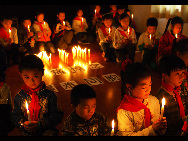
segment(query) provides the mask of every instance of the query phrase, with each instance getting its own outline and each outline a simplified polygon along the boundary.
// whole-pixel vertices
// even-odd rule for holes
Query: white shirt
[[[72,28],[74,31],[74,33],[75,35],[80,32],[88,32],[85,30],[89,27],[88,26],[86,19],[83,17],[78,17],[81,19],[83,18],[83,20],[82,24],[85,25],[85,26],[82,31],[82,28],[79,26],[81,25],[81,21],[79,20],[73,20],[72,27]]]

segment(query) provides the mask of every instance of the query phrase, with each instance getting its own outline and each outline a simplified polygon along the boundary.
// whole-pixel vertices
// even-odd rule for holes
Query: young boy
[[[74,110],[66,120],[64,123],[63,129],[62,132],[63,136],[105,136],[110,135],[111,131],[111,127],[107,125],[107,119],[102,116],[102,115],[95,112],[96,106],[96,94],[94,90],[89,86],[84,84],[80,84],[80,85],[75,86],[71,92],[71,103],[74,109]]]
[[[18,39],[20,46],[21,44],[23,51],[24,49],[25,54],[34,54],[34,50],[35,40],[33,37],[34,34],[33,33],[31,30],[33,29],[29,27],[31,27],[31,20],[27,18],[24,18],[22,22],[18,29],[18,37],[19,41]]]
[[[147,21],[146,25],[147,27],[146,32],[142,33],[139,38],[137,46],[137,50],[141,51],[142,53],[143,58],[142,62],[148,65],[153,69],[155,69],[157,67],[156,60],[156,56],[158,49],[159,41],[161,37],[161,35],[157,30],[158,22],[156,18],[149,18]]]
[[[107,14],[103,16],[102,21],[104,25],[99,28],[98,31],[99,36],[100,40],[100,42],[101,48],[103,52],[104,61],[111,61],[115,60],[115,56],[112,39],[114,38],[114,34],[116,29],[113,25],[112,27],[112,16],[111,14]]]
[[[181,130],[187,117],[187,113],[185,113],[184,105],[183,105],[185,100],[183,99],[181,99],[180,94],[181,92],[180,87],[183,81],[184,77],[185,69],[186,67],[184,61],[175,55],[170,55],[162,57],[159,63],[161,74],[162,72],[162,85],[159,90],[157,94],[157,98],[159,99],[160,103],[162,102],[162,98],[164,97],[166,102],[166,104],[164,108],[164,117],[166,117],[167,121],[167,129],[165,134],[170,136],[179,135],[181,134]]]
[[[5,50],[7,57],[7,61],[8,65],[11,65],[13,62],[13,64],[17,64],[18,63],[19,53],[20,55],[19,51],[18,38],[17,33],[17,29],[14,27],[12,27],[12,20],[9,18],[3,18],[2,22],[1,20],[2,27],[0,29],[0,43],[1,47]]]
[[[12,114],[12,120],[15,126],[21,129],[25,135],[42,136],[58,135],[58,132],[56,128],[55,130],[55,126],[61,122],[63,116],[63,112],[59,111],[57,107],[57,96],[52,91],[47,89],[45,84],[42,80],[42,76],[44,75],[44,67],[43,63],[41,59],[34,55],[29,55],[25,57],[24,57],[20,63],[18,68],[21,76],[25,83],[22,87],[20,92],[15,96],[14,103],[14,108]],[[30,114],[28,114],[27,108],[26,107],[26,103],[28,103],[28,109]],[[27,115],[30,115],[31,123],[29,123],[29,119]]]
[[[121,27],[121,24],[119,20],[120,20],[121,13],[122,14],[123,14],[125,10],[125,7],[122,5],[118,5],[117,7],[117,11],[113,16],[113,27],[114,25],[117,29],[120,25]]]
[[[77,16],[73,19],[72,28],[74,31],[75,36],[78,41],[79,42],[86,43],[90,43],[94,42],[94,40],[92,36],[88,33],[86,29],[88,28],[88,25],[86,20],[83,16],[83,11],[82,9],[78,9],[77,12]]]
[[[68,48],[68,47],[70,44],[72,40],[73,36],[73,31],[70,29],[72,29],[70,24],[69,23],[65,18],[65,12],[60,11],[57,16],[57,22],[53,29],[54,29],[54,32],[52,36],[52,39],[54,43],[56,49],[61,48],[59,49],[64,49]]]
[[[117,11],[117,5],[110,5],[111,11],[110,9],[110,13],[113,15],[113,19]]]
[[[125,13],[121,15],[120,18],[119,22],[121,23],[121,26],[116,29],[114,37],[113,45],[115,49],[116,59],[117,62],[122,62],[128,58],[133,62],[134,62],[134,58],[135,54],[136,46],[137,41],[135,32],[133,28],[129,27],[130,17],[126,14]]]
[[[44,13],[40,12],[37,12],[36,16],[35,17],[37,21],[34,21],[33,25],[32,26],[33,30],[34,28],[34,35],[36,39],[37,37],[36,44],[36,48],[38,51],[39,52],[44,51],[44,50],[48,52],[49,53],[55,53],[54,45],[51,42],[50,35],[51,37],[51,30],[47,22],[45,21],[44,20]]]

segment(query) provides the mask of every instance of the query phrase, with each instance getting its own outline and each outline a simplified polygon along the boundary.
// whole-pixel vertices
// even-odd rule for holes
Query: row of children
[[[188,131],[187,117],[188,105],[187,89],[188,87],[187,82],[188,74],[187,76],[188,48],[188,39],[182,39],[177,44],[175,48],[173,48],[174,55],[166,55],[160,59],[159,65],[162,76],[162,83],[157,95],[156,93],[157,98],[150,95],[152,82],[152,77],[151,72],[147,65],[140,63],[132,63],[131,59],[126,59],[122,64],[121,78],[122,84],[121,90],[122,96],[122,100],[117,110],[118,130],[117,135],[122,136],[132,135],[135,136],[166,135],[187,135]],[[42,76],[44,75],[44,66],[41,59],[34,55],[28,55],[22,59],[19,65],[19,71],[25,83],[22,87],[20,92],[15,96],[14,103],[14,107],[11,116],[11,120],[14,125],[23,131],[24,135],[58,135],[58,130],[54,127],[61,122],[63,117],[63,112],[57,108],[57,97],[55,93],[48,88],[42,80]],[[111,135],[111,127],[108,122],[106,117],[100,114],[95,112],[96,106],[96,93],[90,86],[83,84],[75,86],[71,92],[70,98],[71,100],[71,104],[74,110],[66,119],[63,124],[62,135],[69,136],[67,135],[74,136],[107,136]],[[1,96],[0,102],[6,104],[11,104],[10,88],[3,80],[0,84]],[[164,117],[160,118],[160,107],[163,96],[167,102],[164,108]],[[6,118],[4,121],[0,122],[3,125],[0,133],[4,133],[3,130],[10,131],[7,128],[11,125]],[[27,110],[26,102],[29,105]]]

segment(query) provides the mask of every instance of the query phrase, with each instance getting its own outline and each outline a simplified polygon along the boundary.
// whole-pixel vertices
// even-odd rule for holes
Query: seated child
[[[134,62],[134,58],[135,54],[136,46],[137,41],[135,32],[133,28],[129,27],[130,17],[126,14],[125,13],[120,16],[120,20],[121,26],[117,28],[115,32],[114,37],[113,45],[115,49],[116,59],[117,62],[121,62],[127,59],[128,58],[132,61]]]
[[[93,88],[89,86],[84,84],[81,84],[74,87],[71,92],[71,103],[74,109],[74,110],[68,117],[65,121],[64,123],[62,132],[63,136],[109,136],[111,133],[111,127],[107,125],[107,120],[104,116],[100,114],[95,112],[96,106],[96,93],[93,89]]]
[[[152,81],[151,80],[151,71],[146,66],[138,62],[134,63],[133,64],[131,60],[128,59],[123,62],[121,74],[122,86],[123,91],[122,92],[122,100],[117,110],[118,130],[118,131],[117,135],[122,136],[151,136],[162,135],[164,132],[166,128],[167,123],[166,122],[165,117],[162,119],[160,119],[160,107],[158,99],[155,97],[150,95]]]
[[[167,121],[167,129],[165,135],[171,136],[180,135],[182,130],[181,130],[185,121],[186,121],[187,114],[185,112],[183,102],[184,104],[184,100],[180,97],[181,90],[180,92],[180,87],[184,79],[185,68],[186,68],[184,61],[180,58],[174,55],[170,55],[162,57],[159,63],[160,70],[162,74],[162,85],[159,90],[157,94],[157,97],[161,103],[164,96],[166,103],[164,110],[164,116],[166,117]]]
[[[130,16],[131,20],[130,25],[130,27],[134,28],[135,31],[137,29],[136,24],[131,14],[131,12],[128,8],[125,12],[126,13]]]
[[[27,18],[25,18],[22,22],[18,29],[18,37],[19,41],[18,39],[20,45],[22,46],[25,53],[26,54],[34,54],[34,50],[35,40],[33,37],[33,32],[31,30],[33,29],[29,27],[31,27],[31,20]]]
[[[39,52],[43,51],[47,51],[47,53],[55,53],[54,45],[51,42],[51,38],[50,40],[51,33],[52,33],[50,28],[47,22],[45,21],[44,20],[44,13],[40,12],[37,12],[36,17],[35,15],[36,21],[35,20],[32,26],[34,34],[35,37],[33,38],[37,38],[36,43],[36,51]]]
[[[9,132],[14,129],[14,127],[11,121],[12,102],[10,87],[5,82],[5,78],[3,78],[1,77],[3,72],[0,71],[0,136],[3,136],[8,135]],[[0,65],[1,67],[1,63]]]
[[[1,20],[2,27],[0,29],[0,42],[1,48],[2,46],[4,50],[5,50],[7,58],[7,61],[8,65],[15,64],[17,64],[19,59],[19,53],[20,55],[18,42],[17,29],[14,27],[12,27],[12,20],[9,18],[3,18],[2,22]]]
[[[20,63],[18,67],[21,76],[25,83],[22,87],[20,92],[15,96],[14,103],[14,108],[12,114],[12,120],[15,126],[20,129],[22,130],[23,134],[27,135],[40,136],[47,136],[58,135],[58,130],[54,127],[62,121],[63,116],[63,112],[59,111],[57,107],[57,97],[54,92],[48,89],[47,89],[45,84],[42,80],[42,76],[44,75],[44,67],[43,63],[41,59],[34,55],[28,55],[23,58]],[[28,118],[28,113],[26,107],[26,101],[28,104],[28,108],[30,113],[31,123],[29,123]]]
[[[92,36],[91,37],[90,33],[88,33],[86,29],[88,28],[88,25],[86,20],[83,16],[83,11],[82,9],[78,9],[77,12],[77,16],[73,19],[72,28],[74,31],[75,36],[78,41],[79,42],[86,43],[90,43],[94,42],[94,40]]]
[[[111,11],[110,9],[110,13],[113,15],[113,19],[114,18],[117,11],[117,5],[110,5]]]
[[[52,39],[54,43],[56,49],[64,49],[68,48],[68,47],[70,44],[72,40],[73,36],[73,31],[70,29],[72,29],[70,24],[69,23],[65,18],[65,12],[59,12],[57,16],[57,22],[55,26],[54,27],[54,32],[52,36]]]
[[[150,18],[148,19],[146,24],[147,28],[146,32],[142,33],[139,38],[137,46],[137,50],[141,51],[143,56],[143,58],[142,62],[149,65],[152,69],[155,69],[157,67],[156,60],[156,53],[157,55],[159,41],[161,37],[161,35],[157,30],[158,22],[156,18]]]
[[[157,58],[157,62],[159,62],[162,56],[167,55],[173,54],[172,53],[172,47],[173,41],[176,37],[177,34],[177,38],[183,39],[187,38],[186,36],[182,34],[183,25],[183,21],[182,18],[177,16],[178,17],[175,17],[171,19],[169,19],[169,20],[166,27],[165,31],[159,42],[158,53]],[[170,23],[171,21],[171,30],[169,31],[167,30]]]
[[[113,25],[112,27],[112,15],[110,14],[105,14],[102,19],[103,24],[98,30],[98,32],[100,40],[101,50],[102,48],[104,58],[106,58],[103,60],[107,61],[111,61],[115,60],[115,55],[113,45],[112,39],[114,38],[114,34],[116,29]]]
[[[117,8],[117,12],[116,12],[114,16],[113,14],[113,24],[111,24],[117,28],[120,26],[121,26],[121,24],[119,20],[120,20],[120,15],[124,13],[125,9],[126,8],[122,5],[118,5]]]

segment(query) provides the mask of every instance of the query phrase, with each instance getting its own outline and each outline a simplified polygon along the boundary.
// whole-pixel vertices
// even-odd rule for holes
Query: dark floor
[[[83,84],[87,83],[82,79],[93,77],[96,77],[100,79],[104,84],[93,86],[92,86],[95,91],[96,91],[97,95],[97,106],[96,111],[101,113],[108,118],[109,123],[110,122],[114,119],[115,119],[115,129],[117,132],[117,127],[116,108],[119,106],[121,97],[121,83],[120,81],[111,83],[105,80],[102,76],[102,75],[114,73],[120,76],[120,72],[121,68],[119,64],[115,62],[104,62],[103,60],[102,53],[98,44],[96,43],[92,43],[94,44],[86,45],[81,45],[81,47],[86,48],[84,47],[92,49],[91,50],[91,63],[98,62],[100,63],[105,67],[100,69],[95,70],[91,70],[90,68],[86,71],[82,72],[78,72],[74,74],[70,72],[70,75],[66,75],[54,76],[50,78],[48,76],[44,76],[43,79],[47,85],[54,84],[56,88],[57,88],[59,92],[57,93],[58,103],[62,109],[64,113],[64,116],[62,120],[62,123],[57,126],[57,130],[58,128],[60,130],[59,135],[61,135],[62,124],[67,117],[72,111],[72,109],[70,103],[70,91],[65,91],[61,86],[59,83],[64,82],[71,81],[75,81],[79,84]],[[20,76],[18,70],[17,66],[11,66],[6,72],[7,76],[6,81],[9,86],[10,86],[12,94],[12,99],[14,99],[15,95],[19,92],[22,85],[23,85],[23,81]],[[153,81],[151,95],[155,95],[159,88],[161,84],[161,79],[159,74],[155,72],[153,72],[152,81],[152,83]],[[58,58],[58,53],[57,53],[53,55],[52,56],[52,68],[57,68],[59,59]],[[8,135],[12,136],[17,136],[21,135],[21,132],[16,128]],[[140,55],[138,52],[135,57],[135,61],[140,61]],[[72,64],[71,56],[71,48],[68,52],[70,53],[69,66],[73,65]]]

